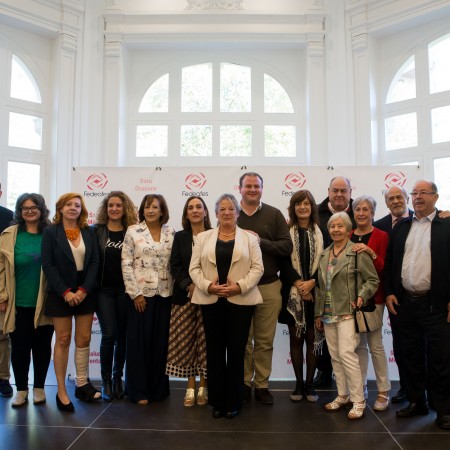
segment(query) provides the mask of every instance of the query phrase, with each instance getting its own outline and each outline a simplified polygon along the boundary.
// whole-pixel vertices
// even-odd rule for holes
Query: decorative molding
[[[243,0],[187,0],[188,6],[185,8],[188,10],[243,10]]]
[[[60,48],[65,51],[72,52],[76,52],[77,50],[77,37],[63,32],[60,35]]]

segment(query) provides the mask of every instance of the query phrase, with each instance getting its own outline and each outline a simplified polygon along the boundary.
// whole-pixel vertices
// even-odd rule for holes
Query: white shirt
[[[425,291],[430,289],[431,285],[431,250],[430,246],[431,238],[431,224],[437,214],[436,210],[425,218],[419,219],[414,213],[410,231],[406,240],[404,256],[401,275],[403,287],[409,291]]]

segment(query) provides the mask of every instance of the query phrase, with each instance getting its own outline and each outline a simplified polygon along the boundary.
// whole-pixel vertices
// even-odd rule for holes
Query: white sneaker
[[[33,388],[33,402],[35,405],[42,404],[46,402],[46,398],[45,391],[43,388]]]
[[[13,399],[12,403],[12,407],[19,407],[24,405],[28,400],[28,391],[17,391]]]

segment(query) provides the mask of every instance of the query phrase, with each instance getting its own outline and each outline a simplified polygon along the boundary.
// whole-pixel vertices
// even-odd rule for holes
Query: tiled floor
[[[75,450],[150,449],[214,450],[269,449],[306,449],[385,450],[396,449],[413,450],[417,449],[450,450],[450,433],[439,429],[434,423],[435,414],[408,419],[399,419],[394,415],[397,407],[391,406],[388,411],[379,414],[368,408],[363,419],[354,422],[348,421],[345,410],[332,413],[324,411],[323,404],[333,399],[336,394],[336,390],[319,391],[320,397],[318,404],[312,404],[305,401],[295,404],[288,399],[293,382],[273,382],[272,386],[275,402],[274,406],[263,406],[254,400],[243,408],[240,415],[232,420],[211,418],[211,407],[183,408],[184,383],[172,382],[171,398],[166,401],[143,407],[132,404],[126,400],[107,403],[102,401],[92,404],[81,403],[72,397],[76,410],[73,414],[63,414],[57,410],[55,402],[56,386],[46,386],[47,405],[33,406],[31,397],[27,405],[16,409],[10,408],[11,399],[0,399],[0,449],[71,449]],[[373,404],[376,395],[373,385],[369,384],[369,405]]]

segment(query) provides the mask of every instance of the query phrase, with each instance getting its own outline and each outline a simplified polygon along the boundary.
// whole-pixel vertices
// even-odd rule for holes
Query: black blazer
[[[450,300],[449,294],[450,290],[450,218],[441,219],[437,214],[431,224],[431,295],[432,307],[434,312],[443,312],[447,315],[447,305]],[[411,228],[412,217],[403,220],[396,225],[392,231],[392,235],[389,244],[385,261],[384,274],[385,292],[386,296],[394,294],[401,303],[403,289],[401,282],[401,274],[406,240]]]
[[[373,223],[373,226],[382,230],[383,231],[387,232],[390,237],[392,233],[392,218],[391,214],[389,214],[378,220]],[[409,217],[411,218],[413,214],[413,211],[409,210]],[[401,220],[405,220],[407,218],[405,218]],[[398,221],[396,225],[399,223]]]
[[[76,291],[79,286],[77,282],[77,270],[74,258],[62,224],[57,224],[46,227],[44,230],[42,240],[42,268],[47,278],[48,286],[48,290],[55,292],[61,296],[68,290]],[[80,286],[90,294],[93,292],[97,285],[96,281],[99,264],[98,244],[92,227],[86,227],[81,229],[81,234],[86,248],[84,261],[83,274],[83,280]]]
[[[172,298],[172,304],[182,305],[186,304],[189,300],[186,289],[188,285],[192,283],[192,280],[189,274],[189,267],[192,254],[193,244],[193,238],[191,230],[182,230],[175,233],[170,260],[170,267],[172,275],[174,279],[174,284]]]

